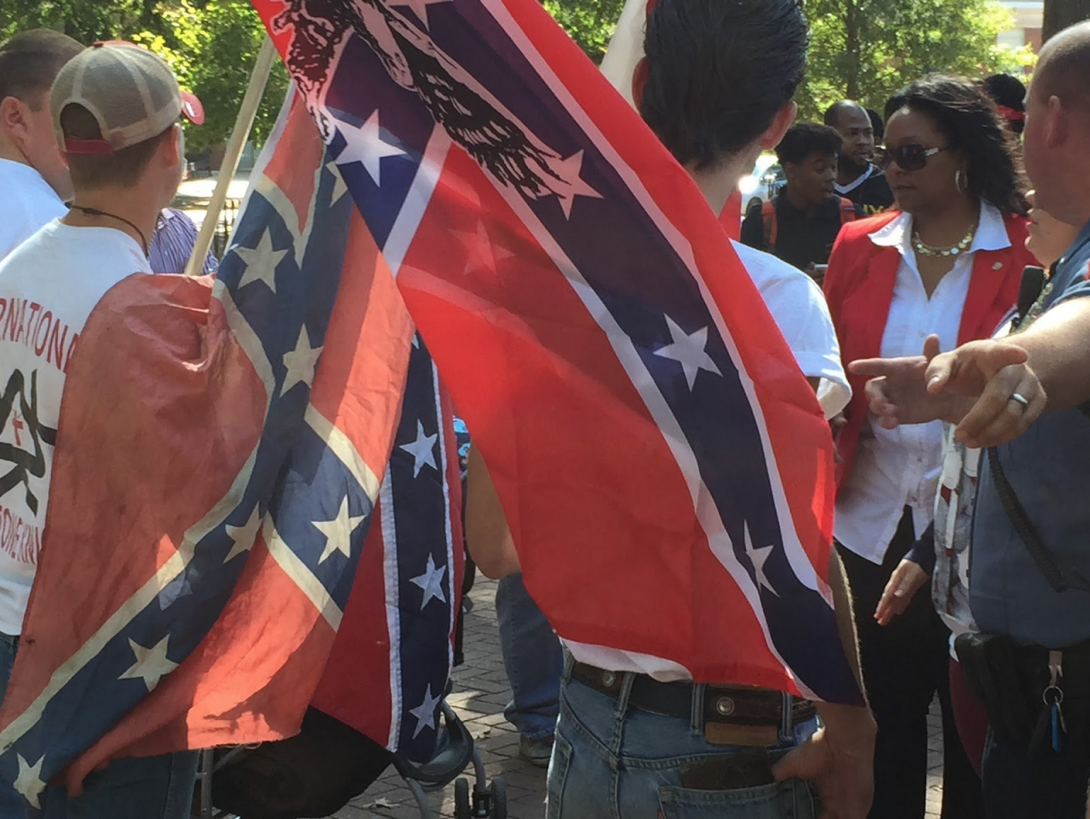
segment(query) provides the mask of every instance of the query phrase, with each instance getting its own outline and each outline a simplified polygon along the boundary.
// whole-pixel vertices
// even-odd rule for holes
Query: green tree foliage
[[[802,118],[818,118],[829,104],[845,97],[857,99],[881,111],[887,98],[905,83],[930,73],[942,71],[978,78],[997,71],[1019,73],[1034,60],[1029,48],[1014,51],[996,45],[997,33],[1014,25],[1009,13],[992,0],[803,0],[813,31],[809,73],[797,97]],[[545,7],[595,62],[601,61],[624,3],[620,0],[543,0]],[[1090,0],[1047,0],[1051,2],[1086,3]]]
[[[624,5],[624,0],[543,0],[544,7],[560,24],[597,65],[602,61]]]
[[[248,0],[0,0],[0,41],[29,28],[46,27],[61,30],[85,44],[104,39],[124,39],[136,42],[163,56],[178,76],[180,84],[200,97],[206,109],[206,123],[200,127],[187,126],[187,149],[198,153],[223,143],[229,136],[265,33],[261,23]],[[260,146],[272,126],[287,88],[288,74],[278,61],[271,76],[251,137]]]
[[[171,64],[183,86],[199,96],[205,108],[206,124],[187,129],[187,146],[199,151],[221,144],[230,134],[265,34],[261,21],[248,0],[209,0],[202,4],[194,0],[161,0],[159,6],[161,18],[171,32],[169,36],[148,33],[137,38],[142,44],[163,55]],[[276,61],[250,137],[260,146],[271,129],[287,89],[288,75],[281,61]]]
[[[996,46],[996,34],[1011,25],[1010,15],[991,0],[804,0],[813,35],[808,76],[798,96],[802,116],[815,119],[832,101],[849,96],[880,110],[891,93],[910,80],[938,70],[979,77],[994,71],[1019,71],[1033,61],[1028,49],[1014,51]],[[129,39],[150,47],[170,62],[183,86],[199,95],[206,106],[207,123],[187,131],[187,145],[196,152],[223,143],[229,134],[265,32],[247,0],[0,0],[0,40],[29,27],[59,28],[82,42],[114,38]],[[623,0],[543,0],[544,6],[596,63],[601,61],[624,4]],[[283,66],[277,63],[254,127],[254,140],[260,144],[272,126],[288,82]],[[1065,0],[1074,4],[1089,0]]]
[[[1029,47],[1016,51],[996,45],[997,33],[1014,25],[1009,13],[992,0],[806,0],[805,9],[813,31],[808,75],[797,97],[802,117],[817,118],[829,104],[843,98],[854,98],[881,112],[889,96],[910,81],[937,71],[978,78],[999,71],[1019,73],[1034,60]]]

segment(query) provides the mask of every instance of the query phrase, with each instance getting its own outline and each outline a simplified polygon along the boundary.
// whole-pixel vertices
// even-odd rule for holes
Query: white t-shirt
[[[67,208],[53,189],[34,168],[11,160],[0,159],[0,261],[20,244],[52,220],[61,218],[67,214]]]
[[[108,289],[131,274],[152,272],[138,244],[124,232],[106,227],[72,227],[53,220],[0,262],[0,633],[19,635],[37,565],[48,503],[53,450],[67,366],[76,341],[90,313]]]
[[[822,290],[807,274],[769,254],[732,241],[743,264],[756,285],[804,375],[821,379],[817,394],[827,418],[833,417],[847,405],[852,393],[841,361],[836,333]],[[692,680],[690,672],[680,664],[654,656],[564,640],[565,644],[576,660],[606,670],[645,674],[663,682]]]
[[[851,390],[841,361],[838,340],[823,292],[814,280],[795,267],[772,255],[736,242],[731,243],[760,293],[804,375],[821,379],[817,392],[818,397],[827,418],[832,418],[844,409],[851,397]]]

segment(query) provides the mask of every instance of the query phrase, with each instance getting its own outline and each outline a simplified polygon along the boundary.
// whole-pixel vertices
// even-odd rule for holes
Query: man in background
[[[824,123],[837,131],[842,139],[842,144],[835,188],[835,192],[860,206],[866,216],[884,211],[893,205],[893,196],[884,174],[873,163],[875,151],[875,127],[867,110],[855,101],[843,100],[832,105],[825,113]]]
[[[862,217],[862,211],[849,200],[836,194],[835,189],[841,138],[834,128],[804,121],[790,127],[776,148],[777,156],[786,176],[786,184],[777,196],[763,205],[760,211],[752,209],[743,223],[741,239],[748,246],[765,251],[808,273],[819,282],[842,224]]]
[[[68,213],[63,201],[71,196],[69,173],[55,142],[49,109],[50,87],[62,66],[83,49],[78,42],[62,33],[46,29],[35,29],[15,35],[0,46],[0,197],[0,260],[7,256],[16,246],[50,221]]]

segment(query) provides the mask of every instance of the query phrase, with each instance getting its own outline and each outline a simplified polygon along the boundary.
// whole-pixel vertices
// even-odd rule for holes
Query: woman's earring
[[[964,176],[960,169],[956,171],[955,178],[955,184],[959,192],[965,193],[966,188]]]

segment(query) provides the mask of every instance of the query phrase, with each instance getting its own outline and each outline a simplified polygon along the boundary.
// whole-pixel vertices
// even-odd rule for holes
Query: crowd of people
[[[718,214],[761,152],[775,151],[786,180],[781,192],[747,212],[735,250],[825,411],[838,455],[838,488],[830,576],[846,653],[856,669],[866,705],[814,703],[774,690],[693,680],[687,669],[663,658],[558,639],[521,579],[517,549],[482,457],[468,453],[467,546],[481,572],[501,579],[496,599],[502,651],[514,695],[506,714],[519,730],[521,754],[548,770],[546,815],[551,819],[741,817],[923,819],[926,803],[929,708],[937,696],[943,714],[943,819],[1074,819],[1086,816],[1090,755],[1090,514],[1078,494],[1090,474],[1090,377],[1084,353],[1090,334],[1090,172],[1090,23],[1074,26],[1045,43],[1028,92],[1015,77],[912,79],[886,103],[882,117],[849,99],[830,106],[822,124],[796,121],[795,92],[805,73],[809,30],[798,0],[659,0],[647,14],[644,63],[634,90],[638,111]],[[0,301],[42,305],[75,336],[104,292],[131,273],[182,273],[196,232],[186,215],[169,208],[186,168],[181,117],[200,123],[199,104],[183,93],[166,63],[140,47],[116,43],[87,47],[57,31],[21,33],[0,46]],[[181,752],[151,759],[119,759],[93,774],[78,797],[50,787],[43,798],[46,817],[181,819],[189,813],[197,756]],[[0,335],[0,377],[36,373],[37,424],[55,431],[66,379],[62,362],[21,327]],[[8,683],[34,578],[34,556],[0,549],[0,692]],[[43,529],[50,497],[0,492],[0,502],[29,527]],[[24,799],[10,781],[0,784],[0,816],[24,816]]]

